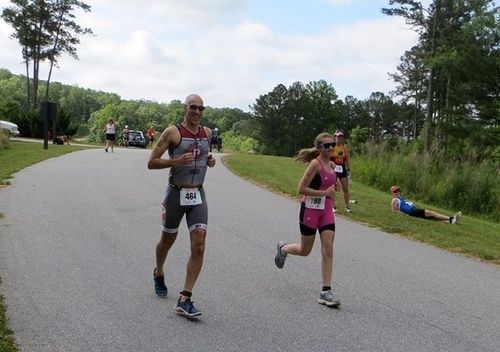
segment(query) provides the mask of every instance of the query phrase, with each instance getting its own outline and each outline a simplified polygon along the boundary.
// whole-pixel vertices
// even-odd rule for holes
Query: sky
[[[306,84],[312,81],[325,80],[333,86],[340,99],[350,95],[363,100],[376,90],[388,94],[395,86],[387,74],[395,72],[401,56],[417,42],[417,35],[401,18],[387,16],[381,13],[381,8],[388,7],[389,0],[151,0],[86,0],[92,12],[76,11],[76,22],[94,32],[94,36],[84,36],[77,47],[79,61],[65,55],[59,59],[59,68],[53,71],[52,81],[119,94],[123,99],[156,101],[166,103],[176,99],[183,101],[186,96],[192,93],[200,94],[207,106],[237,108],[248,112],[259,96],[269,93],[279,84],[289,86],[297,80]],[[25,74],[20,45],[10,37],[14,29],[0,19],[0,68],[5,68],[16,74]],[[48,64],[44,64],[40,78],[47,79]],[[0,0],[0,9],[11,5],[10,1]]]

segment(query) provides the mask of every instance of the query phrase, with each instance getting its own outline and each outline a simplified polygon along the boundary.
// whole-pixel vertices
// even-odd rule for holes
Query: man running
[[[192,291],[202,267],[204,255],[208,218],[207,204],[203,187],[207,167],[215,167],[215,159],[209,152],[209,147],[211,136],[211,129],[200,125],[204,109],[203,100],[199,95],[191,94],[186,99],[184,105],[184,119],[182,123],[167,127],[161,135],[151,154],[148,164],[148,169],[159,169],[170,168],[168,185],[162,207],[162,214],[163,228],[160,240],[156,247],[156,266],[153,273],[156,293],[158,297],[166,297],[168,292],[165,282],[163,268],[168,252],[176,240],[180,223],[185,214],[190,234],[191,248],[191,254],[187,264],[187,270],[183,289],[175,307],[175,311],[188,317],[201,316],[201,311],[194,306],[191,300]],[[163,159],[162,155],[168,150],[169,159]]]

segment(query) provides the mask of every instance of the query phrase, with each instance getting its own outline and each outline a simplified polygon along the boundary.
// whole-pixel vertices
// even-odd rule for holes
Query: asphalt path
[[[450,253],[338,218],[334,257],[334,288],[342,302],[340,310],[318,305],[316,299],[321,285],[319,245],[307,258],[289,257],[282,271],[274,266],[275,245],[279,240],[294,241],[299,239],[297,202],[236,177],[219,161],[216,167],[208,171],[205,186],[209,207],[209,229],[204,267],[194,291],[193,301],[203,312],[201,319],[191,321],[175,314],[173,307],[183,284],[189,248],[188,233],[184,223],[166,264],[167,285],[170,291],[168,299],[155,298],[153,287],[154,248],[160,236],[160,207],[167,181],[168,170],[147,170],[146,163],[149,151],[133,149],[115,149],[115,154],[93,149],[76,152],[29,167],[16,174],[10,186],[0,189],[0,211],[5,215],[0,221],[0,293],[5,296],[11,326],[22,351],[185,351],[500,351],[500,268]]]

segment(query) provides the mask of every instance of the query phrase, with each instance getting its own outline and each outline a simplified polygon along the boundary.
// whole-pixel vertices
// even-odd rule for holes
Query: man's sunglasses
[[[192,105],[189,105],[190,110],[196,111],[194,110],[204,111],[205,109],[206,108],[202,105],[190,104]]]
[[[333,143],[318,143],[318,147],[329,148],[333,148],[335,146],[335,142],[331,142]]]

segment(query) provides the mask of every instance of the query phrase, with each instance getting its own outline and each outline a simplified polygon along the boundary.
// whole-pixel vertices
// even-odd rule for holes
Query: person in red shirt
[[[351,212],[349,197],[348,183],[350,176],[350,171],[349,152],[347,147],[344,143],[344,134],[342,130],[337,130],[335,134],[335,145],[332,150],[331,155],[331,159],[336,165],[335,170],[338,178],[342,187],[346,212],[349,213]],[[333,209],[336,211],[336,208]]]
[[[151,148],[153,147],[154,138],[155,136],[155,132],[153,128],[153,126],[151,126],[151,127],[147,129],[147,134]]]

